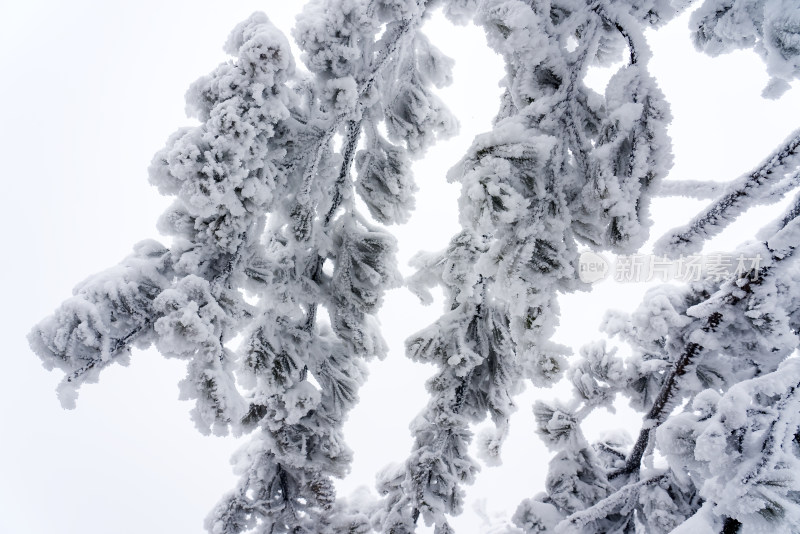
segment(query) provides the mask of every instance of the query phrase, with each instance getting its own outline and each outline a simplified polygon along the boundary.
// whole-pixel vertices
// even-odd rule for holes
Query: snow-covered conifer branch
[[[771,79],[762,94],[768,98],[778,98],[790,87],[789,82],[800,77],[800,48],[797,44],[800,33],[800,18],[793,0],[705,0],[692,15],[690,25],[693,31],[693,40],[697,49],[714,56],[739,48],[751,48],[763,58]]]
[[[578,511],[563,519],[554,529],[554,534],[568,534],[574,532],[582,532],[586,525],[595,521],[605,518],[623,508],[632,509],[631,501],[637,498],[641,489],[646,486],[657,484],[668,475],[659,474],[643,480],[629,483],[617,490],[612,494],[587,509]]]
[[[390,185],[414,192],[405,153],[418,153],[455,124],[428,86],[447,82],[447,60],[418,32],[426,2],[395,3],[328,0],[311,2],[299,20],[296,35],[313,77],[297,73],[286,38],[259,13],[237,26],[225,47],[235,58],[193,85],[187,96],[188,108],[202,125],[178,131],[152,162],[151,179],[161,192],[178,197],[159,225],[174,240],[171,248],[150,245],[115,270],[89,281],[55,319],[46,320],[30,338],[42,357],[70,372],[92,376],[136,338],[143,345],[154,341],[163,353],[188,360],[188,377],[182,384],[182,396],[197,399],[194,416],[200,430],[250,432],[255,437],[236,460],[243,480],[207,519],[210,531],[230,533],[258,528],[278,532],[337,532],[344,528],[362,529],[367,516],[337,505],[331,477],[344,475],[350,455],[340,432],[344,417],[355,402],[366,371],[360,359],[386,353],[373,316],[386,289],[397,284],[393,238],[358,214],[352,201],[351,167],[357,160],[361,131],[368,131],[371,144],[390,156],[391,168],[371,167],[369,175],[358,176],[368,205],[374,205],[372,193],[391,171]],[[381,210],[401,214],[410,200],[383,198]],[[393,119],[389,141],[378,134],[378,122]],[[245,340],[238,354],[224,345],[241,332]],[[240,287],[259,298],[258,306],[244,302]],[[330,313],[330,326],[316,317],[318,308]],[[333,140],[342,131],[342,147],[335,150]],[[332,275],[322,271],[324,262],[332,263]]]
[[[777,532],[791,532],[800,517],[800,508],[795,497],[800,481],[796,475],[800,460],[796,443],[799,430],[797,389],[800,384],[800,368],[795,357],[784,362],[775,371],[741,381],[722,395],[712,390],[703,391],[693,403],[694,409],[674,417],[658,433],[659,446],[666,451],[671,471],[684,473],[693,479],[705,504],[723,525],[723,532],[738,532],[742,526],[747,531],[753,529],[771,529]]]
[[[724,190],[727,184],[723,182],[716,182],[693,180],[665,180],[660,183],[655,194],[662,197],[675,196],[682,196],[690,198],[704,199],[714,199],[719,197]]]
[[[176,132],[149,169],[152,183],[176,200],[158,223],[172,243],[143,243],[117,267],[85,281],[56,313],[33,329],[30,343],[46,364],[67,373],[59,395],[70,405],[75,388],[114,361],[124,362],[131,346],[155,344],[162,353],[188,362],[180,394],[195,401],[193,416],[200,431],[250,433],[252,438],[233,459],[240,480],[208,516],[206,526],[213,534],[269,533],[414,532],[420,519],[442,534],[453,532],[449,517],[459,513],[480,465],[469,453],[473,425],[490,417],[495,427],[478,438],[479,456],[496,465],[525,380],[547,387],[566,373],[575,391],[572,402],[540,402],[533,408],[539,436],[556,452],[545,481],[546,494],[522,502],[513,519],[524,532],[668,532],[693,516],[725,529],[800,520],[797,504],[797,363],[789,357],[797,347],[800,276],[796,268],[800,200],[739,255],[764,260],[730,279],[719,278],[683,288],[660,287],[630,316],[609,314],[604,329],[632,345],[632,355],[625,360],[602,342],[585,347],[568,370],[567,349],[550,340],[558,322],[558,295],[587,288],[577,277],[579,244],[595,250],[635,251],[646,241],[649,225],[648,203],[652,195],[719,192],[708,182],[660,183],[670,168],[669,108],[648,68],[650,56],[643,29],[671,20],[680,6],[667,0],[575,2],[571,0],[310,0],[294,32],[310,74],[297,70],[287,39],[260,13],[236,26],[224,48],[234,58],[191,86],[186,105],[201,125]],[[341,428],[366,376],[365,360],[387,354],[375,315],[388,289],[400,285],[393,235],[358,211],[355,197],[360,195],[373,219],[385,225],[407,221],[415,200],[409,162],[441,136],[454,132],[457,123],[432,90],[451,82],[451,62],[420,32],[423,19],[437,5],[462,22],[473,15],[506,65],[505,90],[492,130],[478,137],[447,179],[461,183],[460,226],[444,251],[417,256],[412,288],[425,300],[428,287],[440,285],[446,296],[443,316],[407,340],[408,357],[437,366],[427,385],[430,401],[412,425],[413,449],[403,465],[384,470],[378,482],[383,501],[358,508],[335,496],[334,478],[345,476],[351,457]],[[720,3],[707,0],[694,19],[705,50],[757,44],[770,62],[770,73],[784,81],[796,76],[796,10],[779,0]],[[726,187],[723,196],[665,246],[685,252],[751,205],[775,201],[798,187],[798,132],[755,172]],[[646,415],[636,442],[619,433],[588,443],[580,424],[596,407],[612,407],[618,393]],[[628,56],[599,95],[584,82],[591,65],[610,65],[627,48]],[[670,467],[654,476],[651,468],[658,450]],[[726,31],[753,22],[753,28],[736,38]],[[736,492],[724,496],[719,489],[734,481]],[[237,351],[228,346],[236,336],[244,340]]]
[[[131,343],[151,332],[153,298],[169,285],[172,275],[172,263],[167,250],[158,243],[152,241],[139,243],[132,254],[118,266],[88,279],[74,289],[75,296],[63,303],[56,313],[39,323],[29,334],[29,343],[48,369],[57,367],[65,372],[65,379],[59,387],[59,396],[64,406],[73,407],[79,386],[87,380],[96,379],[101,369],[127,355]]]
[[[699,341],[689,341],[664,378],[661,387],[644,419],[642,428],[624,467],[609,474],[610,479],[638,472],[642,458],[655,431],[672,411],[679,397],[676,390],[680,387],[678,381],[708,348],[699,340],[706,339],[711,340],[723,321],[725,308],[734,307],[749,300],[758,287],[764,284],[774,283],[775,270],[779,264],[793,257],[794,247],[781,247],[784,241],[781,234],[787,232],[787,225],[799,226],[796,218],[790,218],[794,210],[794,205],[787,214],[781,218],[781,228],[776,234],[778,243],[774,243],[771,239],[764,243],[764,249],[772,253],[757,271],[746,273],[746,276],[732,280],[722,286],[717,292],[706,299],[706,303],[715,303],[710,307],[704,303],[705,323],[689,337]]]
[[[726,188],[725,194],[694,217],[689,224],[672,230],[659,239],[655,246],[655,253],[674,258],[681,254],[686,254],[698,252],[706,240],[718,234],[730,223],[746,210],[756,204],[789,173],[795,174],[800,161],[797,157],[800,146],[800,129],[790,135],[786,141],[753,171],[732,182]]]
[[[577,398],[567,406],[541,403],[534,408],[538,424],[546,442],[560,452],[551,462],[547,495],[521,503],[514,522],[526,531],[603,532],[642,526],[653,532],[668,532],[699,512],[703,499],[713,499],[712,510],[720,529],[733,529],[745,524],[757,524],[764,515],[774,525],[790,525],[797,508],[787,500],[796,483],[783,467],[799,461],[795,452],[771,462],[769,451],[776,451],[768,434],[782,424],[781,437],[797,435],[800,423],[784,423],[786,401],[775,399],[775,392],[785,392],[788,400],[797,382],[795,359],[789,358],[797,346],[797,306],[799,299],[793,282],[797,277],[795,250],[800,223],[796,203],[761,235],[765,242],[748,245],[740,254],[757,258],[758,262],[729,279],[710,279],[687,288],[664,287],[651,290],[639,310],[630,317],[611,314],[605,328],[630,343],[635,352],[624,362],[603,344],[587,346],[569,373]],[[580,420],[595,408],[608,405],[617,393],[630,397],[632,407],[645,411],[642,429],[631,448],[622,438],[588,447],[580,431]],[[668,459],[670,469],[654,484],[643,484],[638,480],[643,467],[650,466],[656,449]],[[777,490],[747,482],[755,478],[780,482]],[[746,397],[763,406],[747,416],[734,414],[750,405]],[[724,431],[710,418],[725,405]],[[707,467],[707,463],[720,463],[727,457],[732,467]],[[718,475],[735,468],[739,479]],[[757,513],[744,502],[756,502],[763,512]],[[754,442],[731,451],[731,443]],[[765,421],[744,424],[757,414]],[[781,385],[768,385],[780,373]],[[584,487],[579,481],[595,481]],[[739,490],[727,491],[731,483]],[[685,400],[685,408],[675,410]]]
[[[385,510],[378,519],[384,532],[411,532],[419,516],[443,532],[450,530],[446,517],[460,511],[464,483],[472,481],[477,466],[470,457],[442,455],[441,442],[451,443],[444,452],[465,451],[471,437],[469,425],[491,416],[497,433],[481,440],[487,457],[496,464],[514,401],[526,377],[538,385],[550,384],[565,371],[564,349],[548,340],[556,324],[557,292],[576,289],[577,238],[598,247],[629,249],[645,238],[647,192],[671,164],[665,127],[669,114],[662,96],[645,70],[649,56],[641,31],[641,21],[653,18],[654,11],[632,9],[628,6],[577,6],[561,2],[529,4],[513,0],[494,0],[481,3],[476,20],[486,29],[490,44],[507,60],[506,94],[493,131],[477,137],[467,155],[448,173],[448,179],[462,182],[461,213],[462,232],[453,237],[447,251],[420,258],[420,272],[414,277],[416,290],[424,297],[426,286],[439,284],[445,289],[447,310],[440,320],[408,340],[408,356],[437,364],[440,368],[427,385],[432,398],[414,426],[415,446],[402,472],[388,471],[384,482]],[[621,68],[611,80],[604,99],[582,83],[590,63],[608,60],[606,55],[626,41],[632,48],[632,63]],[[597,477],[596,492],[604,494],[607,483],[592,465],[587,447],[581,447],[580,471]],[[565,48],[567,35],[577,39],[574,51]]]

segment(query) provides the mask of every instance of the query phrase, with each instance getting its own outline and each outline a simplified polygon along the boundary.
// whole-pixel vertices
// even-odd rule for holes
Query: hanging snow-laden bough
[[[572,402],[539,403],[534,410],[541,435],[559,454],[552,460],[546,483],[547,493],[522,503],[513,520],[524,532],[762,532],[794,532],[800,519],[800,482],[796,474],[800,465],[800,429],[795,392],[800,379],[797,363],[799,295],[795,289],[799,275],[794,251],[800,243],[800,195],[783,215],[757,234],[762,241],[742,246],[731,258],[756,258],[761,262],[729,279],[714,278],[683,288],[667,285],[650,291],[639,310],[631,315],[609,313],[604,329],[631,345],[634,353],[624,361],[602,343],[587,346],[568,372],[576,394]],[[798,188],[797,131],[751,173],[720,188],[701,186],[717,198],[688,225],[661,238],[661,252],[672,256],[701,249],[702,244],[753,205],[775,201]],[[745,16],[763,15],[763,33],[758,39],[737,41],[731,26],[742,26],[743,38],[752,29],[744,15],[744,3],[734,2],[712,12],[708,2],[695,13],[694,20],[701,43],[714,38],[726,46],[755,42],[758,47],[776,46],[781,40],[764,43],[760,39],[777,29],[798,35],[796,22],[787,28],[787,21],[800,21],[800,6],[786,6],[780,15],[770,3],[760,3]],[[624,435],[612,434],[590,445],[580,431],[580,422],[596,407],[610,406],[617,393],[627,396],[632,407],[645,413],[642,428],[633,446]],[[798,76],[798,50],[786,49],[781,68],[769,67],[789,78]],[[692,194],[695,182],[680,182],[657,188],[660,194]],[[666,458],[666,466],[655,466],[657,453]]]
[[[224,49],[235,58],[192,85],[187,105],[202,125],[177,131],[149,169],[152,183],[176,200],[158,225],[173,244],[141,243],[121,265],[85,281],[59,310],[31,332],[30,343],[46,364],[66,371],[59,398],[71,407],[78,387],[110,364],[127,360],[131,347],[154,344],[165,354],[189,362],[181,394],[196,401],[193,416],[201,431],[249,433],[254,437],[234,458],[241,480],[208,517],[206,527],[212,533],[413,532],[421,518],[440,534],[453,532],[447,518],[462,511],[465,484],[473,482],[479,464],[468,455],[472,425],[490,416],[496,428],[478,439],[486,463],[496,463],[524,380],[546,387],[565,374],[569,349],[549,341],[558,320],[557,293],[586,289],[574,272],[579,243],[596,250],[636,251],[647,239],[649,198],[656,194],[683,194],[698,183],[659,185],[671,166],[667,104],[647,70],[650,56],[642,31],[671,19],[685,2],[465,0],[312,0],[298,19],[295,35],[310,74],[297,71],[287,39],[260,13],[236,26]],[[546,481],[547,495],[521,504],[511,531],[666,532],[681,524],[702,521],[729,532],[763,517],[783,526],[797,520],[794,467],[797,463],[796,364],[786,360],[797,345],[796,271],[792,271],[797,204],[749,250],[768,259],[756,276],[680,290],[659,289],[636,317],[658,316],[663,327],[643,328],[621,316],[612,316],[605,328],[634,344],[637,356],[626,364],[601,345],[587,347],[568,372],[584,408],[540,402],[534,411],[544,441],[558,451]],[[404,223],[414,206],[409,160],[457,124],[431,90],[450,82],[450,63],[419,30],[426,15],[440,5],[452,19],[479,23],[506,64],[505,90],[492,132],[481,135],[447,177],[462,184],[460,230],[444,252],[418,255],[409,285],[425,301],[432,285],[444,287],[447,307],[440,320],[407,340],[408,356],[440,367],[428,384],[431,401],[413,424],[414,448],[405,463],[385,470],[379,478],[380,502],[357,506],[335,496],[332,478],[344,476],[351,458],[340,428],[366,375],[363,360],[387,352],[373,317],[386,290],[399,284],[392,235],[355,209],[354,194],[360,195],[375,222]],[[697,45],[715,53],[736,46],[753,46],[766,58],[773,80],[765,92],[775,97],[798,72],[800,8],[779,0],[749,2],[706,0],[693,18]],[[713,236],[717,223],[738,216],[750,195],[759,202],[779,199],[797,186],[796,135],[761,170],[733,185],[673,243]],[[611,403],[618,392],[647,414],[639,439],[630,451],[619,436],[589,446],[578,425],[593,408]],[[600,96],[583,83],[589,65],[613,63],[626,49],[628,57]],[[648,468],[656,446],[668,457],[668,470]],[[737,473],[736,493],[720,492],[733,478],[723,473]],[[683,414],[670,415],[682,399],[690,399]],[[744,453],[761,445],[758,465]],[[237,351],[227,346],[236,335],[245,339]],[[754,418],[742,398],[762,407]],[[720,189],[704,183],[704,195],[716,195]],[[259,298],[249,305],[243,290]]]
[[[622,337],[635,349],[625,362],[601,343],[586,347],[570,373],[576,396],[574,403],[540,403],[536,408],[540,431],[551,444],[559,443],[560,456],[551,463],[546,497],[523,503],[516,515],[518,525],[558,532],[624,532],[633,527],[644,527],[647,532],[670,532],[682,525],[680,532],[729,532],[766,528],[789,533],[800,518],[800,505],[797,501],[800,427],[795,396],[800,377],[796,358],[798,294],[792,289],[800,275],[794,253],[800,241],[799,196],[786,213],[769,227],[773,231],[764,242],[748,245],[739,252],[764,258],[759,266],[724,281],[707,281],[684,288],[666,286],[651,290],[641,308],[630,317],[613,313],[607,320],[606,332]],[[580,422],[594,407],[609,406],[617,392],[629,397],[632,407],[646,412],[641,431],[633,446],[618,436],[589,445],[580,431]],[[584,506],[569,508],[567,499],[575,499],[575,491],[584,496]],[[568,484],[571,469],[585,483],[592,480],[590,492],[574,479]],[[667,458],[667,465],[656,469],[653,464],[656,451]]]
[[[366,371],[360,359],[386,354],[374,317],[385,290],[400,283],[394,263],[394,238],[354,210],[353,187],[382,223],[401,221],[412,202],[413,182],[407,170],[409,155],[421,152],[438,136],[453,133],[456,124],[429,88],[447,81],[446,62],[419,30],[427,9],[425,2],[397,4],[343,1],[310,2],[299,19],[295,33],[311,75],[297,72],[287,39],[260,13],[236,27],[224,49],[235,58],[192,85],[187,98],[190,110],[203,124],[177,132],[153,161],[150,180],[164,193],[178,198],[161,220],[160,229],[174,238],[170,248],[154,243],[141,244],[122,266],[90,279],[50,318],[37,325],[30,342],[48,366],[58,365],[70,374],[61,389],[65,405],[81,382],[95,378],[103,367],[126,358],[132,343],[142,347],[154,342],[164,354],[188,360],[188,375],[181,385],[184,397],[196,399],[194,418],[201,431],[251,433],[254,439],[236,457],[243,479],[206,520],[211,532],[239,532],[255,528],[270,532],[340,532],[367,524],[366,514],[336,503],[331,477],[345,474],[351,455],[341,436],[341,424],[355,401]],[[239,334],[245,339],[239,351],[232,351],[225,344]],[[242,289],[260,298],[258,304],[247,304]],[[362,130],[368,132],[364,151],[357,151]],[[385,121],[391,141],[380,135],[378,124]],[[329,311],[330,322],[316,316],[319,308]],[[354,185],[350,170],[354,161],[359,172]],[[335,149],[336,134],[345,136],[341,147]],[[321,267],[326,261],[333,266],[329,275]]]
[[[460,204],[462,229],[444,253],[417,257],[418,272],[411,285],[425,299],[428,286],[439,284],[444,288],[449,310],[434,324],[407,341],[409,357],[438,364],[440,371],[427,383],[432,399],[412,428],[416,438],[412,454],[403,468],[387,470],[379,483],[386,496],[386,507],[380,518],[384,532],[411,532],[420,515],[439,532],[451,532],[446,516],[461,513],[465,483],[471,483],[479,466],[467,453],[472,437],[469,426],[491,416],[497,430],[479,437],[483,458],[496,463],[515,407],[514,398],[528,378],[538,387],[553,384],[566,368],[566,349],[549,341],[558,320],[557,293],[579,289],[575,270],[578,242],[616,250],[633,250],[646,238],[648,189],[669,170],[671,159],[665,128],[669,118],[668,106],[646,70],[648,51],[641,35],[642,20],[626,6],[490,1],[480,3],[475,21],[486,29],[490,45],[506,59],[505,98],[493,131],[477,137],[465,158],[447,176],[463,183]],[[631,60],[613,76],[604,99],[582,82],[590,63],[614,58],[628,42]],[[565,43],[573,35],[578,45],[570,51]]]

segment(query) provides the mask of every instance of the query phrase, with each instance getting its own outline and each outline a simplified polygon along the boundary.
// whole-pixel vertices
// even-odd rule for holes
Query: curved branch
[[[630,65],[636,65],[639,61],[639,54],[636,47],[646,48],[646,43],[641,43],[637,44],[632,34],[623,26],[618,17],[612,18],[607,12],[606,8],[598,4],[593,10],[605,22],[615,27],[626,41],[629,49],[630,57]]]

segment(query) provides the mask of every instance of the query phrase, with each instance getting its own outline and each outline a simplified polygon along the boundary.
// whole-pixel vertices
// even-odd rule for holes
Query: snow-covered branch
[[[800,129],[790,135],[786,141],[753,171],[739,178],[728,185],[724,195],[695,216],[689,224],[672,230],[659,239],[654,248],[656,254],[674,258],[681,254],[697,253],[705,241],[719,233],[747,209],[753,206],[789,173],[795,174],[800,161],[797,157],[800,146]]]
[[[625,508],[632,508],[632,501],[638,497],[640,490],[644,487],[657,484],[669,475],[659,474],[640,481],[628,483],[607,497],[587,509],[576,512],[565,518],[555,526],[554,533],[559,534],[580,533],[587,524],[607,517],[613,513]]]

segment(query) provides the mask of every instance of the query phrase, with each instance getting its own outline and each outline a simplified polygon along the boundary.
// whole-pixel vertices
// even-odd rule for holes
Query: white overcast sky
[[[188,418],[189,404],[176,400],[183,364],[152,351],[134,353],[131,366],[105,370],[99,383],[83,387],[76,411],[62,411],[53,391],[61,375],[45,372],[24,341],[30,327],[68,297],[73,286],[88,275],[116,264],[141,238],[158,238],[154,222],[168,202],[147,184],[146,167],[173,130],[185,124],[183,96],[189,84],[225,59],[221,48],[231,27],[255,10],[263,10],[287,34],[302,1],[145,0],[134,2],[11,0],[0,2],[0,162],[4,207],[2,339],[6,340],[0,397],[0,533],[53,534],[200,533],[206,513],[235,482],[227,460],[240,441],[200,436]],[[685,16],[649,38],[654,51],[653,68],[673,108],[674,178],[728,180],[748,171],[800,123],[800,89],[797,83],[780,101],[764,101],[759,95],[767,79],[761,64],[751,52],[710,59],[691,49]],[[402,263],[417,249],[439,249],[456,229],[456,186],[445,184],[444,172],[461,157],[474,135],[486,130],[495,111],[502,64],[486,47],[481,31],[434,21],[428,34],[433,42],[457,60],[454,86],[441,94],[462,122],[462,136],[436,146],[415,169],[420,190],[416,217],[400,233]],[[356,456],[351,476],[340,485],[343,493],[374,482],[374,472],[389,461],[402,461],[412,444],[407,425],[425,402],[423,383],[432,369],[407,362],[402,355],[402,339],[436,318],[438,307],[420,308],[406,292],[394,291],[380,316],[392,351],[386,361],[377,363],[345,431]],[[484,468],[468,497],[467,514],[454,524],[462,534],[482,531],[472,505],[484,498],[490,511],[513,512],[519,500],[541,491],[548,454],[533,435],[530,390],[521,398],[502,468]],[[564,299],[558,340],[576,347],[592,338],[605,305],[631,308],[643,290],[642,285],[602,282],[591,294]],[[693,201],[654,204],[655,237],[701,206]],[[724,249],[754,232],[753,221],[775,212],[771,207],[725,233],[714,245]],[[612,426],[611,420],[597,420],[589,431]]]

